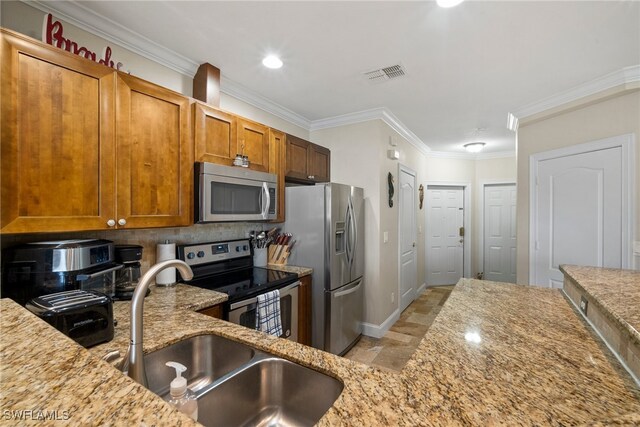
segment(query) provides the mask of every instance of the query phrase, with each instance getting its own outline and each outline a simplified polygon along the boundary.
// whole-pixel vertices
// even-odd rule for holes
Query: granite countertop
[[[312,268],[295,266],[278,264],[268,264],[266,268],[277,270],[288,272],[296,273],[300,277],[306,276],[312,274],[313,270]]]
[[[593,298],[596,304],[600,305],[604,314],[610,317],[628,331],[630,335],[639,346],[640,344],[640,271],[569,265],[561,265],[560,269],[573,280],[576,285]]]
[[[221,295],[183,285],[176,288],[156,289],[145,302],[145,351],[151,351],[186,337],[207,333],[225,336],[334,376],[344,383],[343,393],[320,421],[319,425],[488,425],[558,425],[636,423],[640,412],[640,393],[568,304],[559,291],[467,279],[463,279],[457,285],[413,357],[401,373],[387,372],[289,341],[280,339],[192,311],[205,307],[199,302],[186,303],[188,292],[203,292],[200,298],[218,302]],[[126,351],[128,329],[119,323],[113,342],[85,350],[10,300],[0,301],[1,310],[0,369],[3,392],[0,396],[2,410],[66,411],[69,425],[96,425],[100,424],[193,425],[191,421],[151,393],[98,358],[110,349]],[[127,303],[116,303],[115,313],[127,313]]]

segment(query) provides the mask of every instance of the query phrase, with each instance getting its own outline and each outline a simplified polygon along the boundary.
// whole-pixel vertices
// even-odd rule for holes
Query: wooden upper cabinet
[[[277,166],[277,159],[273,157],[274,153],[270,149],[269,128],[265,126],[217,109],[197,101],[193,106],[195,160],[231,166],[237,154],[243,154],[248,156],[250,169],[266,172],[273,166]]]
[[[292,135],[286,135],[286,158],[285,175],[286,179],[291,181],[307,183],[326,182],[330,181],[330,150]]]
[[[277,175],[278,182],[277,187],[277,197],[278,201],[277,210],[277,218],[273,222],[285,222],[285,182],[284,178],[285,150],[286,133],[273,129],[269,129],[269,140],[270,158],[277,160],[270,162],[269,172]]]
[[[0,30],[1,78],[1,206],[0,228],[3,233],[86,230],[105,228],[108,220],[114,216],[114,163],[115,159],[114,132],[114,102],[115,72],[111,69],[9,31]]]
[[[324,147],[314,144],[310,144],[308,155],[308,172],[314,182],[330,182],[330,150]]]
[[[123,73],[118,73],[116,110],[117,174],[117,218],[118,226],[137,228],[144,227],[160,227],[189,225],[191,221],[193,154],[190,133],[190,102],[188,98],[172,91]]]
[[[237,153],[243,154],[248,156],[249,164],[249,168],[260,171],[268,172],[270,164],[269,137],[269,127],[238,117]]]
[[[196,101],[193,106],[193,113],[195,148],[195,160],[205,162],[227,165],[232,165],[236,154],[237,140],[237,127],[236,116],[219,110]]]

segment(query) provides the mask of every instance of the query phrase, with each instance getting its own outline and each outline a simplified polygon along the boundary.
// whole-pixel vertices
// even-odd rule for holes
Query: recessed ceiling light
[[[459,5],[464,0],[437,0],[437,3],[440,7],[445,8],[450,8]]]
[[[469,143],[464,145],[464,147],[468,152],[475,153],[479,152],[483,149],[486,144],[487,143],[481,142],[472,142],[474,143]]]
[[[268,68],[275,69],[281,68],[283,65],[283,63],[277,56],[273,55],[269,55],[262,60],[263,65]]]

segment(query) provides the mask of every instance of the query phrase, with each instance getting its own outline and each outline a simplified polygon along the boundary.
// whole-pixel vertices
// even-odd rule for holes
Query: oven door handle
[[[253,304],[256,304],[258,300],[257,297],[248,299],[237,302],[231,304],[229,309],[230,311],[235,310],[242,307]],[[293,289],[297,288],[302,283],[299,281],[297,281],[292,284],[280,289],[279,289],[281,297],[289,295]]]
[[[121,269],[125,266],[123,265],[117,265],[117,266],[104,270],[99,271],[88,275],[84,274],[78,275],[76,276],[76,280],[81,281],[89,280],[107,273],[113,272]]]

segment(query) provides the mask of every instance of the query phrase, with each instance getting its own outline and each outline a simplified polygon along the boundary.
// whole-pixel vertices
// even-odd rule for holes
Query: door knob
[[[414,247],[416,247],[416,243],[414,241],[412,245]]]
[[[116,226],[114,225],[116,224],[115,220],[111,219],[110,218],[107,222],[107,225],[110,227]]]
[[[126,220],[124,218],[122,218],[118,220],[118,224],[121,226],[127,225],[125,224],[127,223]]]

